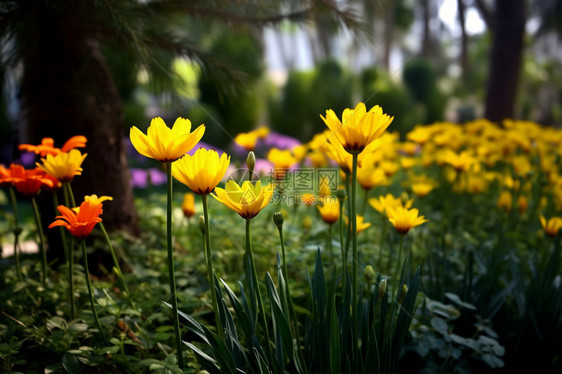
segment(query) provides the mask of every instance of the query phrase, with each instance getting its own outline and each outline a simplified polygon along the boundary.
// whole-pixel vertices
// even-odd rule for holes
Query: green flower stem
[[[129,291],[119,264],[119,261],[108,234],[102,222],[100,222],[99,225],[103,233],[109,248],[118,276],[122,283],[123,288],[125,292],[130,306],[134,308],[134,303],[130,291]]]
[[[398,259],[396,264],[395,273],[394,271],[395,282],[394,282],[396,287],[400,286],[399,285],[400,279],[400,275],[399,273],[401,265],[401,258],[402,254],[403,244],[404,235],[400,234],[399,246]],[[397,291],[400,292],[400,290]]]
[[[357,216],[356,212],[357,206],[357,172],[358,154],[353,152],[352,157],[352,172],[351,195],[351,207],[350,214],[352,245],[352,260],[353,258],[352,267],[352,314],[353,318],[352,321],[354,352],[357,352],[358,338],[358,305],[358,259],[357,236]]]
[[[174,268],[174,263],[172,241],[172,162],[166,162],[167,184],[167,248],[168,258],[169,280],[171,297],[173,312],[173,322],[175,339],[177,354],[178,364],[180,368],[184,368],[184,362],[182,352],[181,338],[179,325],[179,321],[176,292],[176,286]]]
[[[211,245],[210,240],[210,230],[208,210],[208,203],[207,199],[208,195],[201,195],[203,204],[204,215],[205,231],[205,259],[206,257],[209,286],[211,290],[212,302],[216,323],[216,327],[219,338],[224,342],[224,331],[223,329],[219,311],[217,298],[216,291],[215,277],[213,268],[212,257]]]
[[[268,332],[265,310],[258,281],[257,272],[253,255],[253,252],[251,244],[251,219],[246,219],[246,250],[250,260],[252,276],[257,292],[259,308],[260,309],[263,323],[263,327],[266,337],[266,350],[268,357],[272,357],[270,349],[270,341],[269,330]]]
[[[70,182],[63,183],[66,187],[69,201],[67,202],[67,206],[69,202],[72,206],[70,207],[76,207],[76,204],[73,192],[71,187]]]
[[[84,267],[84,271],[86,279],[87,288],[88,290],[91,307],[95,322],[100,334],[106,341],[105,335],[103,332],[101,324],[99,320],[97,312],[95,306],[91,281],[89,274],[88,262],[87,255],[85,240],[82,238],[81,243],[83,255]]]
[[[293,319],[294,331],[296,339],[297,349],[300,350],[299,337],[298,320],[297,320],[293,302],[290,291],[288,274],[287,269],[287,263],[285,253],[285,246],[284,242],[282,226],[278,226],[278,230],[281,244],[282,254],[282,268],[283,276],[285,279],[286,284],[287,298],[289,305],[289,309],[291,316],[292,321]]]
[[[335,264],[334,259],[334,257],[332,245],[332,224],[329,224],[328,227],[327,247],[327,249],[330,255],[330,262],[331,264]]]
[[[62,226],[59,226],[59,231],[63,248],[65,263],[68,263],[69,254],[68,251],[68,245],[66,237],[65,230]],[[55,213],[57,213],[59,204],[57,192],[53,189],[52,193],[54,208]]]
[[[380,272],[382,268],[382,261],[383,253],[384,241],[386,233],[387,227],[387,219],[383,216],[385,215],[381,215],[381,219],[382,221],[380,239],[379,248],[378,267]]]
[[[339,220],[340,242],[341,247],[342,265],[342,300],[346,289],[347,267],[347,253],[344,242],[344,201],[340,199],[340,215]]]
[[[31,199],[37,228],[39,237],[39,246],[41,254],[42,260],[42,275],[41,280],[44,287],[47,275],[47,259],[46,255],[44,235],[41,223],[39,210],[36,201],[35,197],[32,197]]]
[[[369,190],[364,188],[363,190],[364,192],[363,204],[361,209],[361,215],[364,216],[365,216],[365,211],[368,204],[368,202]]]
[[[347,209],[349,215],[352,211],[351,206],[352,202],[351,198],[351,191],[350,178],[351,176],[349,172],[345,172],[346,177],[345,179],[346,185],[345,183],[346,195],[350,197],[350,198],[347,199]],[[347,227],[347,232],[345,250],[345,256],[347,257],[349,251],[349,247],[351,242],[351,236],[352,232],[351,227],[351,221],[350,221]]]
[[[74,241],[70,238],[70,245],[68,253],[68,273],[69,289],[71,309],[71,315],[72,319],[76,319],[76,312],[74,298],[73,272],[74,256],[73,257],[74,246]],[[65,182],[63,185],[63,191],[65,206],[72,208],[71,204],[70,195],[72,193],[69,182]]]
[[[18,221],[18,217],[17,200],[13,186],[9,188],[11,201],[14,217],[14,226],[13,230],[14,236],[14,253],[16,265],[16,271],[18,280],[21,281],[23,280],[19,253],[18,248],[19,236],[22,230],[19,226]]]
[[[76,313],[74,297],[73,273],[73,267],[74,263],[73,256],[74,244],[73,240],[70,240],[70,244],[68,262],[68,272],[69,292],[70,300],[71,318],[74,319],[76,318]]]

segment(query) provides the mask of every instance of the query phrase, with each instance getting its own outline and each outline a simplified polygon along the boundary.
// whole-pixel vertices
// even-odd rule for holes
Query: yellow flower
[[[364,218],[363,216],[357,215],[356,220],[357,228],[357,232],[358,234],[371,226],[371,223],[365,223],[363,222]]]
[[[330,182],[327,176],[321,176],[319,184],[320,184],[319,189],[319,193],[318,191],[319,196],[324,197],[329,196],[331,195]]]
[[[130,130],[130,140],[136,150],[141,154],[147,157],[155,159],[161,162],[172,162],[180,158],[194,147],[201,139],[205,131],[205,125],[201,125],[191,133],[191,121],[180,117],[176,120],[171,130],[166,124],[161,117],[157,117],[152,119],[146,135],[134,126]]]
[[[508,191],[502,191],[499,196],[497,204],[500,209],[505,212],[509,212],[511,210],[512,204],[512,196],[510,192]]]
[[[418,159],[411,157],[402,157],[400,160],[400,164],[403,170],[408,170],[412,168],[418,164]]]
[[[183,201],[181,207],[185,217],[188,218],[192,217],[195,213],[194,195],[191,193],[186,193],[185,192]]]
[[[323,221],[328,224],[332,224],[338,221],[340,214],[340,205],[338,199],[334,198],[329,198],[324,201],[323,205],[318,205],[317,207],[319,211]]]
[[[382,161],[380,165],[381,169],[385,172],[384,173],[387,177],[391,177],[400,169],[400,165],[396,162],[390,161]]]
[[[372,107],[367,113],[365,103],[359,103],[355,109],[344,109],[342,116],[342,121],[340,121],[333,110],[326,110],[326,117],[320,116],[328,127],[347,152],[358,154],[362,152],[366,146],[382,135],[394,118],[384,114],[381,107],[377,106]]]
[[[424,127],[420,126],[416,126],[412,131],[407,134],[407,139],[408,139],[420,144],[423,144],[428,141],[432,133],[431,129]]]
[[[48,174],[62,182],[70,182],[75,175],[81,175],[83,170],[81,165],[88,154],[82,154],[78,149],[73,149],[68,152],[61,152],[54,156],[48,153],[46,157],[41,159],[42,164],[36,163],[36,165]]]
[[[465,171],[469,169],[473,165],[478,162],[468,151],[464,151],[458,154],[451,150],[448,149],[443,152],[442,157],[443,157],[443,161],[451,165],[455,170],[460,171]]]
[[[322,167],[326,165],[327,160],[324,154],[320,151],[311,151],[307,156],[308,159],[314,168],[318,168]]]
[[[295,158],[298,162],[302,161],[306,155],[307,151],[307,147],[306,146],[301,144],[302,145],[298,145],[292,148],[291,151]]]
[[[234,138],[234,142],[244,148],[249,152],[254,150],[259,136],[256,132],[251,132],[249,133],[240,133]]]
[[[376,186],[388,185],[389,184],[385,174],[383,170],[379,168],[376,168],[374,164],[370,162],[363,162],[361,167],[358,168],[357,173],[357,180],[359,184],[363,189],[368,190],[372,189]]]
[[[371,226],[371,223],[364,223],[364,217],[359,215],[357,215],[356,218],[357,230],[357,234],[365,230]],[[346,217],[345,216],[345,220],[348,225],[348,218]]]
[[[95,194],[91,195],[87,195],[84,197],[84,201],[89,202],[96,205],[101,204],[105,201],[112,201],[113,199],[113,197],[107,196],[101,196],[99,197]]]
[[[525,195],[520,195],[517,201],[517,207],[518,211],[521,215],[523,213],[527,210],[528,204],[528,200]]]
[[[413,193],[419,197],[424,197],[428,195],[435,187],[435,184],[431,182],[426,181],[422,181],[420,182],[412,183],[411,188]]]
[[[422,224],[428,221],[422,216],[418,216],[418,209],[409,209],[402,207],[397,207],[395,208],[389,208],[387,209],[389,220],[393,225],[399,234],[404,235],[412,228]]]
[[[224,153],[219,157],[218,153],[214,150],[208,150],[201,148],[195,152],[193,156],[187,155],[172,164],[172,175],[179,181],[191,189],[195,193],[201,195],[209,194],[223,178],[230,163],[230,157]]]
[[[400,149],[404,154],[408,156],[412,156],[419,152],[420,148],[418,144],[411,142],[405,142],[400,145]]]
[[[311,193],[303,193],[305,194],[301,194],[299,198],[299,201],[304,203],[305,205],[310,206],[314,204],[317,200],[317,196]]]
[[[254,131],[256,135],[260,138],[266,138],[270,131],[269,128],[263,126],[261,127],[260,127]]]
[[[562,218],[560,217],[552,217],[549,219],[547,221],[543,215],[540,216],[540,221],[543,228],[545,232],[548,236],[555,237],[558,233],[558,232],[562,227]]]
[[[276,148],[272,148],[267,155],[267,159],[273,164],[275,169],[288,169],[295,164],[297,160],[292,154],[291,150],[281,150]]]
[[[380,196],[377,198],[373,198],[369,199],[369,204],[377,211],[382,214],[386,214],[389,208],[393,208],[402,207],[409,209],[412,205],[413,201],[412,199],[408,200],[403,204],[402,200],[399,198],[395,198],[392,194],[388,194],[385,196]]]
[[[219,188],[215,188],[215,194],[211,194],[214,198],[236,212],[243,218],[250,219],[256,216],[264,207],[268,205],[272,197],[274,190],[274,184],[269,184],[263,188],[259,179],[254,185],[249,181],[243,182],[242,187],[232,180],[229,180],[226,184],[225,189]]]

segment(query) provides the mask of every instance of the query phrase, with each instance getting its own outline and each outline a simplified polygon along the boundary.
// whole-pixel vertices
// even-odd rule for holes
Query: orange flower
[[[191,217],[195,214],[194,195],[191,193],[185,193],[184,196],[183,202],[181,207],[184,215],[187,218]]]
[[[20,144],[18,147],[19,150],[24,151],[33,152],[43,157],[49,154],[52,155],[56,155],[61,152],[67,152],[72,149],[77,148],[81,148],[85,147],[87,142],[87,137],[78,135],[80,136],[74,136],[67,140],[61,149],[54,147],[54,140],[51,138],[43,138],[40,144],[36,146],[29,144]]]
[[[62,215],[56,217],[55,221],[49,225],[49,228],[60,226],[64,227],[76,238],[81,239],[89,236],[96,224],[103,221],[99,216],[103,213],[102,206],[102,202],[106,200],[112,200],[112,197],[103,196],[99,198],[96,195],[87,196],[78,208],[71,209],[62,205],[57,208]]]
[[[18,192],[26,196],[31,197],[37,195],[42,187],[46,186],[53,189],[54,185],[53,179],[47,177],[46,173],[39,168],[31,169],[25,169],[20,165],[14,165],[11,178],[12,184]]]
[[[12,175],[14,174],[15,170],[19,165],[13,164],[11,164],[7,169],[4,165],[0,165],[0,186],[2,187],[6,187],[12,185]]]

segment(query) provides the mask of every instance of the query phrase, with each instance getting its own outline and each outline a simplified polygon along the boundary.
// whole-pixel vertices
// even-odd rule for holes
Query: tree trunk
[[[382,64],[388,72],[390,69],[390,57],[392,50],[392,45],[394,38],[395,10],[396,6],[394,0],[384,1],[384,35],[383,58]]]
[[[86,194],[111,195],[115,200],[104,204],[103,220],[109,230],[124,230],[134,234],[138,233],[137,216],[134,206],[127,165],[121,102],[95,38],[80,24],[80,18],[72,6],[54,11],[50,8],[38,6],[27,16],[35,18],[36,22],[27,22],[26,25],[35,25],[35,30],[29,30],[30,41],[33,47],[24,48],[21,92],[22,102],[31,142],[37,144],[44,137],[55,138],[55,145],[60,147],[66,139],[74,135],[85,135],[88,139],[87,147],[81,151],[89,153],[83,164],[83,174],[74,178],[72,185],[78,205]],[[44,221],[53,221],[52,208],[46,201],[42,208]],[[62,253],[55,253],[59,259]]]
[[[523,42],[525,27],[525,0],[496,0],[495,3],[493,35],[485,109],[485,117],[493,121],[500,121],[506,118],[513,118],[515,114],[515,109],[523,49]]]
[[[423,58],[429,59],[432,57],[431,44],[431,36],[430,23],[431,19],[430,0],[422,0],[423,23],[422,45],[421,54]]]
[[[461,29],[461,47],[460,62],[462,74],[462,80],[466,83],[468,75],[469,64],[468,55],[468,36],[466,31],[465,20],[466,9],[465,5],[464,0],[457,0],[458,12],[458,17],[459,25]]]

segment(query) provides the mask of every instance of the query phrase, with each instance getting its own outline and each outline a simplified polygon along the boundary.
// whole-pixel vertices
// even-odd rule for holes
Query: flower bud
[[[338,189],[336,193],[336,195],[339,201],[342,202],[346,199],[347,195],[345,189]]]
[[[279,228],[281,228],[283,225],[284,221],[284,217],[282,212],[278,211],[273,214],[273,218],[275,225]]]
[[[201,231],[202,234],[205,235],[206,229],[204,216],[200,216],[199,219],[199,227]]]
[[[247,163],[247,167],[253,174],[253,172],[255,168],[256,159],[255,155],[253,151],[250,151],[248,154],[246,162]]]
[[[371,265],[367,265],[364,270],[364,276],[367,283],[370,284],[373,282],[376,276],[375,272],[372,266]]]
[[[313,217],[306,215],[308,216],[305,216],[302,222],[302,225],[305,230],[307,230],[311,229],[313,223],[312,218]]]

